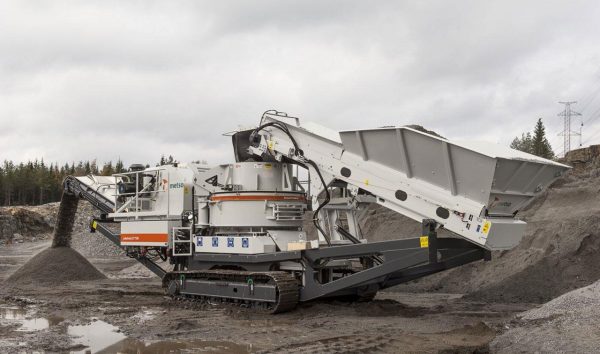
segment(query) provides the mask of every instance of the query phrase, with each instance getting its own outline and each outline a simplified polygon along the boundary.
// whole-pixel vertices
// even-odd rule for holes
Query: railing
[[[157,199],[151,197],[160,193],[167,193],[167,213],[168,215],[170,205],[169,200],[169,190],[168,186],[169,176],[168,170],[164,168],[157,168],[155,169],[138,171],[115,174],[114,177],[119,177],[126,183],[134,183],[135,187],[135,192],[125,193],[120,193],[117,185],[115,198],[116,202],[115,209],[115,213],[124,213],[131,212],[130,208],[135,212],[148,211],[153,210],[151,203]],[[140,189],[140,179],[143,184],[143,177],[148,177],[149,174],[152,179]],[[162,175],[163,181],[158,181],[161,177],[160,171],[167,171],[166,179]],[[125,202],[121,204],[119,202],[120,197],[125,197]],[[165,187],[159,188],[161,183],[165,183]]]

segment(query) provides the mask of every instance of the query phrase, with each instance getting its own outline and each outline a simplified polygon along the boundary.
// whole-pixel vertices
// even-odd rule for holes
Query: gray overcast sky
[[[521,131],[532,129],[538,117],[543,117],[556,153],[562,152],[561,138],[556,136],[562,128],[559,100],[580,100],[573,108],[583,113],[585,143],[600,143],[600,28],[600,2],[596,1],[253,1],[102,1],[0,1],[0,159],[24,160],[43,157],[48,163],[97,158],[100,163],[120,157],[126,162],[156,162],[162,154],[172,154],[181,161],[205,159],[211,163],[226,162],[232,157],[229,139],[220,135],[241,125],[256,125],[263,111],[274,108],[338,130],[418,123],[452,139],[483,139],[507,145]]]

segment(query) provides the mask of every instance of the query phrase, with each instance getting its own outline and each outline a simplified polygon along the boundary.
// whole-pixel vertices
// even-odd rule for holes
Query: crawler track
[[[163,287],[166,293],[173,298],[199,301],[222,302],[252,308],[258,311],[272,314],[289,311],[296,307],[299,297],[298,280],[290,273],[278,271],[270,272],[256,272],[225,270],[207,270],[205,271],[179,271],[169,272],[163,279]],[[194,280],[208,282],[224,287],[234,284],[245,286],[250,282],[273,288],[275,296],[267,301],[255,299],[250,295],[246,297],[229,297],[208,292],[199,291],[191,293],[182,291],[186,283]]]

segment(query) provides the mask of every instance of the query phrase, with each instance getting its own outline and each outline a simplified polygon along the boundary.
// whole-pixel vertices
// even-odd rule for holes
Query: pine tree
[[[119,158],[116,163],[115,166],[115,173],[122,173],[126,171],[124,167],[124,165],[121,159]]]
[[[109,176],[115,173],[115,169],[113,168],[112,161],[108,161],[110,162],[104,164],[101,172],[99,173],[104,176]]]
[[[533,138],[530,132],[522,133],[521,138],[515,137],[510,145],[511,148],[535,155],[545,158],[550,159],[555,157],[554,153],[545,135],[545,128],[541,118],[539,118],[534,129]]]
[[[540,117],[537,122],[534,130],[534,134],[532,142],[533,155],[534,154],[541,157],[550,159],[554,158],[554,153],[546,137],[545,132],[545,128]]]
[[[525,152],[529,153],[533,153],[533,145],[532,140],[531,133],[527,132],[529,133],[522,133],[521,138],[515,137],[510,146],[511,148]]]

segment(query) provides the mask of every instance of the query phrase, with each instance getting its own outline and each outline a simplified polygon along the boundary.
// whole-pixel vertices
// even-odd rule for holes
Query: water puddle
[[[66,334],[70,336],[73,344],[79,344],[86,347],[79,350],[69,351],[73,354],[86,353],[99,353],[106,354],[110,353],[131,354],[161,354],[165,353],[174,354],[205,353],[213,353],[220,354],[231,353],[236,354],[253,352],[252,345],[242,345],[231,342],[223,341],[181,340],[149,341],[144,341],[128,338],[117,327],[92,317],[90,324],[80,325],[62,325],[66,330]],[[47,329],[61,324],[65,319],[57,316],[41,317],[32,317],[36,310],[21,307],[0,305],[0,319],[21,324],[17,331],[24,332],[32,332]],[[143,323],[157,314],[152,310],[144,309],[132,317]],[[44,353],[39,351],[35,353]]]
[[[0,319],[15,320],[20,320],[25,318],[27,312],[24,308],[20,307],[12,306],[1,306],[0,309]]]
[[[0,309],[0,319],[8,320],[13,321],[17,321],[21,326],[16,330],[25,332],[36,331],[48,328],[50,326],[50,322],[44,318],[28,318],[28,312],[25,308],[21,307],[13,306],[2,306]]]
[[[79,351],[74,351],[71,353],[84,353],[89,352],[94,353],[147,354],[158,354],[167,353],[171,354],[204,353],[215,353],[219,354],[232,353],[234,354],[251,352],[251,346],[243,345],[239,345],[235,343],[219,341],[207,341],[197,340],[179,341],[175,340],[171,341],[144,341],[128,338],[124,334],[120,333],[118,328],[108,323],[99,320],[95,320],[88,325],[74,326],[69,326],[68,330],[68,334],[73,337],[73,342],[87,347]]]
[[[42,330],[48,328],[49,328],[49,322],[47,319],[43,318],[35,318],[31,319],[24,319],[20,321],[21,325],[22,326],[16,330],[18,331],[29,332]]]
[[[79,344],[86,346],[86,348],[72,353],[85,353],[89,351],[95,353],[123,340],[127,337],[119,332],[118,328],[106,322],[93,319],[92,323],[85,325],[76,325],[68,326],[67,333],[73,338],[73,342]]]

